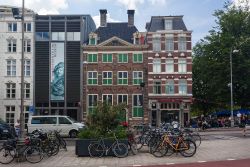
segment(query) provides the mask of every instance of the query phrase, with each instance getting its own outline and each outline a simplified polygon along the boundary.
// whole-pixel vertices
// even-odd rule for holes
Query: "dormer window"
[[[165,19],[165,30],[172,30],[173,28],[173,20],[169,19]]]
[[[89,36],[89,45],[96,45],[97,43],[97,34],[93,33],[90,33]]]
[[[144,43],[144,38],[142,33],[141,35],[141,33],[137,31],[137,32],[133,34],[134,40],[134,44],[136,45],[140,45]]]

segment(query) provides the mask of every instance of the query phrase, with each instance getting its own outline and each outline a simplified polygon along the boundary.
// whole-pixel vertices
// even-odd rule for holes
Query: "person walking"
[[[246,120],[247,122],[246,117],[244,114],[241,119],[241,124],[243,136],[246,136]]]
[[[18,118],[17,121],[15,124],[15,128],[16,136],[19,137],[20,133],[20,120]]]

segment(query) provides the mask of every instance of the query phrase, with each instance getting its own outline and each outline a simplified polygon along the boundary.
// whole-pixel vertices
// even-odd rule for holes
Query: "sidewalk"
[[[10,164],[10,166],[19,167],[76,167],[80,166],[89,167],[106,167],[129,166],[152,165],[164,165],[174,163],[174,164],[185,163],[194,163],[200,161],[216,161],[232,159],[245,159],[250,158],[249,149],[250,151],[250,138],[237,138],[229,140],[216,140],[202,141],[201,146],[197,150],[196,154],[192,157],[188,158],[183,157],[179,154],[173,154],[172,156],[168,157],[157,158],[147,152],[146,146],[143,151],[134,156],[130,155],[125,158],[107,157],[101,158],[79,157],[75,156],[75,150],[74,146],[69,146],[67,151],[60,151],[58,155],[54,156],[55,157],[46,158],[37,164],[31,164],[27,162],[19,163],[14,162]]]

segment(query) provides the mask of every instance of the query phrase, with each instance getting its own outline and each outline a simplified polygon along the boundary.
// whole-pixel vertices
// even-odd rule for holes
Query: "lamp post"
[[[24,130],[25,126],[24,117],[24,0],[22,0],[22,14],[20,17],[19,12],[19,8],[12,8],[13,17],[16,19],[21,19],[22,34],[22,38],[21,53],[21,99],[20,116],[20,138],[24,138]]]
[[[140,85],[142,93],[142,103],[141,101],[142,109],[142,113],[143,115],[142,120],[143,125],[145,120],[144,115],[144,92],[145,82],[141,82]]]
[[[230,95],[231,99],[230,101],[231,105],[231,127],[234,127],[234,123],[233,110],[233,82],[232,69],[233,71],[232,66],[232,54],[235,53],[239,52],[239,50],[233,50],[233,49],[231,46],[230,53],[230,91],[231,97]]]

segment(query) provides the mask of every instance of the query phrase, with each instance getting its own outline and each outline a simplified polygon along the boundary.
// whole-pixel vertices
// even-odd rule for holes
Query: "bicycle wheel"
[[[0,163],[3,164],[7,164],[11,163],[14,159],[14,157],[16,153],[16,149],[14,147],[10,146],[6,146],[0,149]]]
[[[142,136],[138,136],[140,137],[136,137],[135,140],[137,147],[136,145],[137,149],[138,150],[139,150],[143,147],[144,143],[144,140]]]
[[[123,143],[117,143],[113,146],[112,150],[115,156],[121,158],[126,157],[128,154],[128,147]]]
[[[196,152],[196,146],[195,142],[194,142],[191,140],[183,140],[180,144],[180,151],[181,155],[183,155],[185,157],[192,157]]]
[[[198,134],[192,134],[192,138],[196,145],[196,147],[199,147],[201,143],[201,136]]]
[[[89,145],[88,148],[89,155],[92,157],[102,157],[105,151],[103,146],[101,144],[97,143],[93,143]]]
[[[131,151],[133,155],[136,155],[138,153],[137,146],[135,142],[128,142],[128,151]]]
[[[168,152],[168,148],[164,143],[160,142],[157,144],[156,144],[153,146],[152,147],[150,151],[155,157],[163,157]]]
[[[62,138],[59,139],[59,144],[61,148],[63,148],[66,152],[67,150],[67,146],[66,141]]]
[[[30,146],[28,147],[27,147],[24,153],[26,160],[31,163],[36,163],[40,162],[43,158],[43,152],[41,148],[36,146]]]

